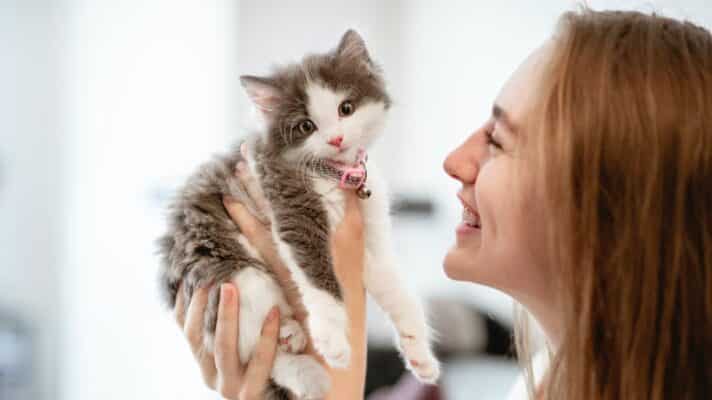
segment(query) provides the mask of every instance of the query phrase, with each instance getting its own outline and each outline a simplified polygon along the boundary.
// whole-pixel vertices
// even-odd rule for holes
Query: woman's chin
[[[456,244],[446,253],[443,263],[443,270],[447,277],[453,280],[470,282],[489,286],[498,280],[497,277],[503,272],[494,267],[495,264],[491,258],[485,256],[481,251],[479,244],[472,246],[460,246]]]
[[[454,280],[463,281],[473,281],[473,278],[476,274],[472,267],[474,257],[476,257],[471,250],[460,248],[456,245],[449,250],[444,259],[443,266],[444,271],[447,277]]]

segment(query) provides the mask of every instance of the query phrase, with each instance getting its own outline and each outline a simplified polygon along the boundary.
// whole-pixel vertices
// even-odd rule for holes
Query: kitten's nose
[[[343,135],[339,135],[329,140],[328,143],[329,144],[335,147],[340,148],[343,141]]]

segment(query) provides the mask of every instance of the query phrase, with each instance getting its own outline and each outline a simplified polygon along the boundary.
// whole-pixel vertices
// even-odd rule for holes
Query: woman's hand
[[[278,309],[273,310],[276,314],[266,320],[263,327],[262,336],[247,366],[241,367],[237,345],[239,336],[238,317],[239,308],[237,288],[231,284],[224,284],[221,288],[221,294],[215,340],[215,354],[210,354],[203,349],[203,330],[202,320],[207,301],[208,288],[196,289],[186,313],[182,313],[185,307],[179,295],[176,306],[176,316],[186,315],[185,321],[178,321],[188,339],[192,351],[198,362],[206,384],[229,400],[249,400],[261,398],[267,386],[277,346],[279,323]],[[345,304],[350,323],[351,365],[346,369],[330,369],[309,341],[306,352],[316,357],[330,373],[332,386],[327,399],[362,399],[364,392],[366,357],[365,291],[363,284],[364,244],[362,219],[359,200],[354,192],[344,192],[346,199],[345,214],[343,220],[332,235],[331,248],[336,276],[342,286]],[[295,318],[305,327],[307,313],[289,271],[280,258],[273,242],[270,229],[248,211],[246,207],[232,199],[224,198],[225,208],[244,234],[273,271],[295,314]],[[243,165],[237,167],[236,174],[241,180],[253,202],[265,216],[268,212],[266,202],[257,183]]]
[[[184,313],[185,307],[182,296],[177,296],[175,311],[177,321],[187,337],[192,352],[198,362],[206,385],[220,393],[223,398],[231,400],[261,400],[267,385],[276,352],[279,327],[279,310],[276,306],[269,313],[262,329],[262,335],[253,352],[252,358],[244,369],[240,362],[238,343],[239,331],[239,296],[234,285],[227,283],[221,286],[220,301],[215,336],[215,351],[213,355],[203,349],[203,318],[208,298],[208,290],[204,288],[197,289],[192,296],[187,313]],[[183,321],[181,316],[186,316]]]
[[[344,191],[345,201],[344,217],[332,235],[330,244],[335,274],[342,288],[347,301],[349,297],[353,297],[357,300],[364,295],[363,276],[364,252],[363,222],[361,213],[360,202],[354,191]],[[285,289],[288,302],[293,306],[298,322],[304,322],[306,315],[301,299],[288,269],[284,264],[276,249],[270,229],[257,218],[249,212],[245,206],[232,198],[226,197],[223,204],[231,217],[240,227],[241,232],[246,236],[251,244],[255,247],[274,273],[281,287]],[[257,183],[244,167],[238,167],[237,174],[247,190],[249,196],[258,207],[266,207],[266,203]],[[269,212],[262,208],[261,212],[265,214]]]
[[[330,373],[332,380],[332,385],[329,397],[343,399],[362,399],[364,390],[366,361],[365,293],[363,282],[364,248],[363,223],[360,206],[360,201],[353,191],[345,191],[345,211],[343,219],[331,237],[331,248],[335,273],[343,291],[346,309],[350,323],[349,331],[352,350],[351,365],[346,369],[331,369],[315,351],[310,341],[307,347],[307,353],[314,355]],[[295,317],[304,327],[307,314],[289,271],[280,258],[274,244],[270,229],[248,211],[246,207],[232,199],[226,198],[224,204],[232,219],[239,225],[242,232],[270,266],[281,286],[285,291],[286,296],[295,313]],[[257,205],[267,205],[257,183],[244,167],[238,167],[237,173],[251,198]]]

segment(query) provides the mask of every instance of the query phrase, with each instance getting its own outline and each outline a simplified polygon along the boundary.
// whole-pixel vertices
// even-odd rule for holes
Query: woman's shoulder
[[[535,386],[540,383],[548,368],[550,360],[550,356],[548,351],[544,349],[538,352],[534,357],[532,361],[532,366]],[[520,373],[511,389],[507,398],[509,400],[529,400],[525,376],[523,373]]]

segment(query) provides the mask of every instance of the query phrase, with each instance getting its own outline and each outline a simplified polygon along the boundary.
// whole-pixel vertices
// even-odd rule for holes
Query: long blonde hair
[[[552,245],[550,251],[558,280],[564,331],[541,392],[546,399],[701,399],[712,394],[712,37],[708,31],[690,23],[634,12],[598,12],[584,10],[563,15],[555,39],[554,51],[542,79],[536,111],[532,115],[541,182],[550,211]]]

